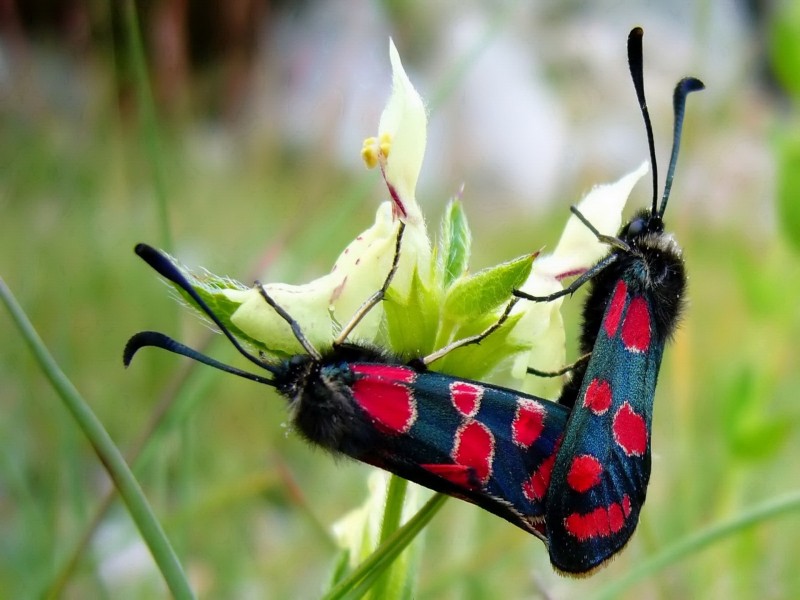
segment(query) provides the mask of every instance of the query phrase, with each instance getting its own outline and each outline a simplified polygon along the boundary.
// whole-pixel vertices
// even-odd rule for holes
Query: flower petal
[[[552,254],[539,258],[534,265],[534,273],[559,278],[583,272],[608,253],[608,246],[598,240],[595,236],[574,214],[569,219],[555,250]],[[601,234],[616,235],[620,228],[622,220],[622,212],[634,185],[649,171],[649,162],[644,162],[634,171],[624,176],[614,183],[595,186],[576,207]]]
[[[423,101],[411,83],[404,70],[394,43],[390,39],[390,59],[393,71],[393,91],[380,119],[378,140],[388,153],[385,157],[385,177],[388,184],[393,187],[397,197],[402,206],[398,207],[408,223],[422,222],[423,217],[415,198],[415,190],[425,151],[427,134],[427,116]]]

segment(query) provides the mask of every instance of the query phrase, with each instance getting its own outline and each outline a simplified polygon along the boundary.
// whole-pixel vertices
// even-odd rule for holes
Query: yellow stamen
[[[366,138],[363,143],[361,153],[362,158],[367,168],[372,169],[380,163],[385,162],[389,155],[391,147],[391,134],[387,133],[382,133],[380,138],[372,137]]]

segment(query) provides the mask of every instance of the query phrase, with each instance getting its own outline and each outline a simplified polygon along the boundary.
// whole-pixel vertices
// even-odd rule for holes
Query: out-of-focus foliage
[[[217,29],[189,28],[192,44],[212,39],[202,61],[169,62],[178,17],[155,10],[199,3],[149,3],[141,15],[160,121],[159,136],[175,253],[183,262],[247,282],[257,278],[301,283],[323,274],[337,251],[370,223],[385,190],[376,175],[356,170],[361,139],[372,132],[383,105],[388,80],[370,81],[391,32],[430,107],[430,152],[416,193],[434,224],[459,186],[473,236],[469,249],[474,270],[555,245],[570,204],[596,182],[612,181],[642,162],[647,148],[625,64],[624,38],[632,25],[644,26],[647,87],[663,169],[671,124],[670,89],[686,73],[702,78],[709,90],[692,101],[666,225],[685,248],[691,298],[683,324],[667,351],[656,397],[653,474],[639,529],[628,549],[588,581],[565,580],[553,574],[541,542],[463,502],[449,501],[427,529],[419,561],[418,597],[525,597],[590,598],[660,551],[704,527],[798,488],[799,443],[800,235],[798,141],[797,9],[788,1],[766,19],[776,34],[769,58],[790,105],[760,84],[753,69],[735,70],[729,48],[753,47],[757,28],[722,3],[709,3],[707,12],[647,3],[508,5],[506,14],[480,2],[420,4],[411,9],[361,2],[344,14],[309,3],[245,12],[248,28],[258,25],[245,50],[221,42],[238,29],[220,16]],[[150,153],[143,144],[121,33],[111,9],[90,2],[81,14],[64,11],[45,35],[29,25],[31,3],[18,3],[20,21],[3,21],[0,111],[0,271],[57,359],[123,450],[131,449],[165,398],[172,407],[133,467],[201,597],[318,597],[336,565],[330,525],[366,498],[368,466],[333,461],[287,432],[285,403],[270,390],[157,353],[144,354],[125,372],[120,353],[129,335],[142,329],[162,330],[241,367],[234,352],[171,299],[168,290],[131,252],[136,241],[160,244]],[[0,314],[0,590],[10,597],[32,597],[51,583],[109,487],[103,469],[45,381],[5,314]],[[800,521],[795,515],[741,532],[659,572],[629,591],[626,597],[799,598]],[[164,586],[124,508],[114,506],[68,581],[65,597],[165,598]],[[553,194],[516,192],[503,168],[519,158]],[[581,296],[565,301],[570,358],[574,358]],[[629,205],[642,207],[650,200],[646,185],[638,184]],[[542,169],[553,159],[545,150],[558,151],[554,175]],[[460,247],[452,246],[452,265],[458,271]],[[490,109],[477,119],[475,97]],[[535,122],[544,141],[526,132]]]

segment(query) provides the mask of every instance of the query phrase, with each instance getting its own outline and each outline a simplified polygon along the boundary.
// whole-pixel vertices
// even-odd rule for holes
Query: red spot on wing
[[[481,386],[467,382],[460,381],[456,381],[450,384],[450,390],[451,400],[456,409],[464,416],[471,417],[477,413],[480,407],[480,401],[485,389]]]
[[[590,383],[585,392],[583,405],[597,415],[601,415],[605,413],[611,405],[612,399],[612,392],[610,384],[608,381],[595,378]]]
[[[635,297],[631,301],[622,326],[621,338],[626,349],[630,351],[639,353],[644,352],[648,349],[651,339],[651,322],[650,315],[647,303],[643,297]]]
[[[473,468],[475,475],[482,484],[486,483],[491,475],[495,444],[494,436],[487,426],[477,421],[472,420],[465,423],[457,430],[452,455],[453,459],[457,464]]]
[[[631,502],[629,497],[626,493],[623,498],[622,506],[624,514],[626,518],[630,515],[631,511]]]
[[[553,454],[543,461],[539,467],[522,486],[523,495],[529,500],[533,502],[540,501],[545,497],[548,490],[551,477],[556,458],[556,451]]]
[[[355,373],[371,377],[407,383],[412,383],[416,377],[416,372],[410,367],[394,365],[387,365],[376,363],[355,363],[351,365],[351,370]]]
[[[599,460],[593,456],[586,454],[574,457],[567,476],[567,484],[574,490],[580,493],[583,493],[600,483],[600,479],[603,472],[603,467]]]
[[[421,464],[420,466],[428,471],[461,487],[467,489],[472,489],[476,487],[476,479],[474,469],[463,465],[443,464]]]
[[[599,507],[586,514],[572,513],[564,519],[564,526],[567,532],[579,540],[584,541],[600,537],[607,537],[617,533],[625,527],[625,519],[630,515],[630,510],[625,511],[625,503],[630,507],[630,498],[625,494],[622,503],[612,503],[607,507]]]
[[[359,376],[352,386],[353,397],[359,405],[373,420],[378,426],[390,433],[406,433],[411,429],[417,417],[416,404],[412,389],[407,384],[412,383],[416,376],[416,372],[407,367],[375,364],[353,364],[350,369]]]
[[[524,448],[530,447],[540,436],[544,428],[545,411],[544,406],[532,400],[519,398],[517,402],[515,417],[512,423],[512,439],[514,443]]]
[[[612,532],[616,532],[620,530],[624,527],[625,516],[624,516],[622,507],[617,503],[612,503],[608,509],[608,514],[609,528]]]
[[[613,421],[612,428],[615,441],[620,448],[629,456],[640,456],[644,455],[647,449],[648,435],[647,426],[643,417],[634,411],[630,404],[626,400],[614,416]]]
[[[624,281],[620,280],[617,284],[605,315],[603,322],[603,326],[609,338],[615,337],[627,297],[627,286]]]

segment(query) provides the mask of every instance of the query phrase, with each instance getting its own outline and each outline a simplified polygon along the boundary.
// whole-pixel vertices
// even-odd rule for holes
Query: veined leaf
[[[483,270],[473,275],[456,280],[448,291],[444,305],[443,315],[446,319],[456,322],[478,318],[493,310],[511,298],[512,291],[522,285],[527,279],[531,271],[534,255],[525,255],[515,259]]]
[[[393,351],[413,357],[423,356],[432,351],[439,322],[439,304],[435,292],[427,288],[421,280],[416,270],[413,275],[409,292],[407,297],[401,298],[390,288],[383,303],[383,307],[386,317],[388,340],[388,345]]]
[[[438,246],[437,265],[438,274],[444,290],[448,289],[454,281],[466,274],[471,250],[471,234],[461,201],[454,199],[448,203],[442,221]]]

